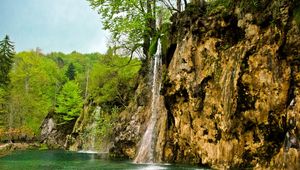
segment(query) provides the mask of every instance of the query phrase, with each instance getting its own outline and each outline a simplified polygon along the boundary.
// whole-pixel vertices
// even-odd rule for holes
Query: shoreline
[[[41,144],[38,142],[33,142],[29,143],[23,142],[21,143],[0,143],[0,157],[6,156],[7,155],[16,150],[23,150],[30,149],[39,148]]]

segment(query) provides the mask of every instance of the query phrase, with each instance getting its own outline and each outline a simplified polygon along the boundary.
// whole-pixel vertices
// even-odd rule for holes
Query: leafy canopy
[[[118,42],[122,41],[126,41],[123,43],[136,44],[141,43],[142,38],[145,30],[150,28],[146,28],[146,22],[147,18],[151,18],[153,16],[146,12],[146,1],[134,0],[88,0],[93,8],[98,10],[98,12],[101,16],[104,29],[109,30],[112,34],[112,40]]]
[[[92,97],[96,104],[104,105],[102,104],[108,105],[107,104],[113,107],[113,105],[118,106],[124,106],[128,104],[128,99],[130,95],[134,89],[135,81],[137,74],[140,69],[140,61],[136,59],[132,60],[130,64],[127,64],[128,58],[124,57],[120,57],[116,55],[107,55],[102,58],[96,63],[91,71],[91,75],[90,89]]]
[[[50,109],[54,106],[56,95],[59,89],[59,82],[63,81],[63,76],[57,66],[55,62],[38,53],[34,51],[27,52],[22,52],[17,54],[14,58],[14,64],[10,73],[11,80],[11,84],[9,90],[9,99],[6,103],[9,105],[10,111],[13,115],[13,126],[18,127],[25,126],[31,129],[37,133],[39,131],[39,127]]]
[[[68,81],[63,87],[57,99],[57,103],[56,110],[57,113],[61,114],[64,121],[69,121],[74,119],[78,117],[80,114],[82,110],[83,102],[83,100],[80,93],[82,93],[81,92],[77,83],[73,81]]]
[[[142,58],[146,57],[151,57],[148,52],[150,47],[151,40],[159,33],[159,29],[160,25],[166,22],[169,22],[170,12],[160,1],[156,0],[86,0],[89,1],[92,8],[97,10],[101,16],[104,29],[111,31],[113,44],[112,46],[118,49],[122,49],[122,53],[128,55],[132,55],[135,51]],[[144,53],[140,53],[140,49],[142,49]]]

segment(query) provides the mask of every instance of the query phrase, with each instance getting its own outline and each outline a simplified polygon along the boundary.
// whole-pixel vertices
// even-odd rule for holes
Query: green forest
[[[49,112],[55,112],[60,124],[64,124],[74,119],[78,118],[82,111],[84,105],[88,105],[92,101],[94,105],[101,106],[102,108],[120,110],[127,106],[130,98],[127,94],[131,94],[133,89],[136,85],[137,74],[140,68],[140,60],[134,59],[129,63],[129,57],[115,55],[111,49],[105,54],[96,53],[88,54],[81,54],[75,51],[69,54],[55,52],[48,54],[43,54],[39,49],[14,53],[14,46],[7,35],[1,42],[0,46],[1,60],[1,65],[0,108],[0,140],[3,141],[15,138],[22,137],[31,138],[39,136],[41,124]],[[110,114],[109,110],[106,114]]]

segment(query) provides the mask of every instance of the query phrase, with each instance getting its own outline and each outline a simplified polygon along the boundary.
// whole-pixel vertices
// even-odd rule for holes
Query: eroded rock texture
[[[242,1],[237,1],[235,7],[227,9],[223,8],[214,11],[208,16],[204,16],[200,12],[187,10],[172,17],[171,38],[172,42],[165,60],[166,69],[161,92],[160,122],[157,126],[156,155],[157,161],[190,163],[206,165],[216,168],[242,168],[246,167],[299,169],[300,155],[299,139],[300,135],[300,71],[299,67],[300,45],[300,31],[293,17],[293,11],[297,4],[292,1],[265,1],[260,4],[265,10],[247,10],[242,8]],[[115,144],[112,153],[116,153],[133,158],[135,154],[149,117],[149,103],[142,106],[135,106],[124,114],[123,122],[119,126]],[[286,142],[293,142],[291,138],[286,139],[287,133],[296,140],[295,144],[287,146]]]
[[[41,143],[47,144],[48,147],[52,149],[60,149],[65,148],[66,138],[66,136],[72,132],[72,129],[74,125],[74,121],[72,121],[66,124],[61,124],[57,123],[59,122],[57,118],[56,113],[50,111],[44,120],[40,128],[41,128],[41,134],[40,138]]]

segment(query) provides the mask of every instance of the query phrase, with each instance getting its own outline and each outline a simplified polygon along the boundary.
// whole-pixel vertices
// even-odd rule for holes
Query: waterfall
[[[91,120],[90,126],[88,126],[88,131],[86,135],[85,141],[87,145],[87,146],[83,148],[84,149],[78,152],[85,153],[98,153],[98,152],[95,145],[97,141],[96,142],[97,136],[97,123],[99,120],[101,112],[101,107],[97,106],[93,112],[93,116],[90,118]]]
[[[96,151],[95,147],[96,139],[97,123],[98,119],[99,120],[101,109],[101,107],[97,106],[95,110],[94,111],[94,117],[92,121],[93,121],[93,122],[90,128],[91,128],[90,138],[90,142],[89,151],[95,152]]]
[[[147,129],[146,130],[142,138],[139,150],[137,155],[134,161],[136,163],[153,163],[154,161],[154,151],[156,135],[155,134],[155,128],[157,120],[157,102],[159,98],[160,84],[159,73],[161,66],[161,46],[160,39],[158,39],[157,48],[156,54],[154,55],[154,59],[152,77],[152,86],[151,113],[151,117],[148,123]]]

